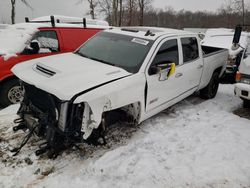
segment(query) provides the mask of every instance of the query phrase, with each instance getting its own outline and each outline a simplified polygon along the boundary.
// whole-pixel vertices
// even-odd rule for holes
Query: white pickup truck
[[[19,123],[14,129],[28,128],[40,136],[47,137],[47,146],[43,149],[38,150],[37,154],[43,153],[47,148],[57,150],[63,146],[78,142],[90,141],[93,143],[104,142],[103,133],[109,125],[119,121],[128,121],[134,124],[138,124],[198,91],[203,98],[209,99],[215,97],[219,84],[219,78],[225,70],[228,56],[228,50],[217,48],[201,46],[197,34],[187,32],[179,30],[147,27],[134,27],[130,28],[115,28],[99,33],[80,47],[75,53],[71,53],[33,60],[15,66],[12,70],[16,76],[20,79],[25,90],[25,97],[18,112],[20,116]]]
[[[236,75],[236,81],[237,83],[235,85],[235,94],[243,100],[243,107],[248,108],[250,108],[250,46],[249,46],[244,55],[244,56],[241,61],[239,68],[239,70]]]

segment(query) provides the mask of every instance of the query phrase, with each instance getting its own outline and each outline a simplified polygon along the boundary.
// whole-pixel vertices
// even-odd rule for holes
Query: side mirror
[[[32,40],[29,46],[30,48],[33,52],[35,54],[39,52],[40,48],[39,42],[37,40],[33,40],[33,42]]]
[[[149,75],[159,74],[159,81],[164,81],[166,80],[175,73],[175,63],[160,63],[150,67],[149,71]]]
[[[240,40],[242,29],[242,27],[238,25],[239,26],[236,26],[234,35],[233,40],[233,46],[236,46],[234,47],[238,46]]]

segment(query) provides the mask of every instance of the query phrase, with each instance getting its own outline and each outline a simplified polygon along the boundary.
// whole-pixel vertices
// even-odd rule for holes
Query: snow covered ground
[[[13,120],[18,106],[16,105],[0,111],[0,187],[110,187],[179,187],[199,188],[204,187],[224,188],[250,187],[250,120],[242,118],[231,113],[242,105],[242,101],[233,95],[233,85],[220,85],[219,92],[215,99],[207,101],[202,100],[195,96],[189,98],[143,123],[136,128],[123,126],[114,128],[109,135],[109,145],[101,147],[82,146],[82,150],[73,149],[65,152],[55,160],[50,160],[45,157],[37,157],[33,154],[37,144],[42,141],[33,139],[23,148],[18,156],[12,157],[8,150],[19,143],[24,135],[22,132],[12,133]]]

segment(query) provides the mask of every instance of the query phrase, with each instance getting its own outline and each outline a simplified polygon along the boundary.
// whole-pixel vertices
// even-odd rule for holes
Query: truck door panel
[[[183,59],[182,69],[182,73],[183,81],[184,81],[182,89],[183,89],[183,92],[191,90],[196,88],[199,86],[202,73],[203,69],[203,61],[201,57],[199,57],[199,48],[197,39],[194,37],[186,37],[180,39],[181,43]]]
[[[152,62],[149,67],[150,71],[150,67],[159,62],[171,62],[176,64],[176,70],[174,74],[166,80],[164,81],[160,81],[159,78],[159,74],[155,74],[151,75],[147,72],[146,77],[147,75],[147,84],[148,88],[146,103],[146,111],[149,111],[154,109],[166,103],[170,100],[181,94],[182,90],[181,87],[183,80],[179,74],[182,68],[179,66],[179,58],[180,60],[179,49],[178,40],[175,38],[169,38],[162,41],[157,49]]]

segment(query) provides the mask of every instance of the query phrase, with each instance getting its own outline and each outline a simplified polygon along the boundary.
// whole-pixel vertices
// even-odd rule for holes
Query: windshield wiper
[[[107,62],[103,60],[91,57],[81,53],[77,52],[75,53],[83,57],[97,61],[104,63],[109,65],[116,66],[115,64]]]
[[[78,52],[74,53],[77,54],[81,56],[87,58],[91,58],[86,55]]]
[[[116,64],[105,61],[100,59],[89,57],[91,59],[99,62],[113,66],[114,66],[118,67]]]

